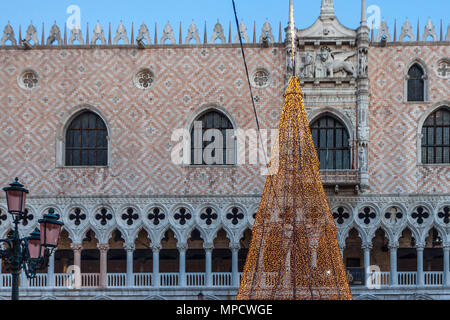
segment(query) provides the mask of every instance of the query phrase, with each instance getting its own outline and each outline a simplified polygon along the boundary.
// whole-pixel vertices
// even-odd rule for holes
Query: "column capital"
[[[181,244],[177,244],[177,248],[180,252],[183,251],[187,251],[188,249],[188,244],[186,243],[179,243]]]
[[[124,243],[123,249],[128,252],[130,251],[133,252],[136,248],[134,243],[126,243],[125,245]]]
[[[425,249],[426,245],[425,243],[417,243],[415,247],[417,249],[415,250],[422,251]]]
[[[230,250],[235,251],[237,251],[241,249],[241,247],[239,243],[230,243],[229,246]]]
[[[212,243],[204,243],[203,246],[204,250],[213,250],[214,248],[214,244]]]
[[[98,245],[97,243],[97,248],[101,251],[108,251],[110,248],[109,244],[103,244],[99,243]]]
[[[373,249],[373,245],[371,244],[364,244],[363,246],[362,244],[362,249],[365,250],[371,250]],[[346,247],[342,248],[342,249],[346,249],[344,248]]]
[[[389,250],[397,250],[399,247],[399,245],[397,244],[389,244],[388,246]]]
[[[83,245],[81,244],[72,243],[70,246],[73,251],[82,251],[83,249]]]
[[[450,251],[450,243],[449,245],[445,245],[443,246],[443,250]]]
[[[162,248],[161,244],[151,244],[150,247],[153,252],[159,252]]]

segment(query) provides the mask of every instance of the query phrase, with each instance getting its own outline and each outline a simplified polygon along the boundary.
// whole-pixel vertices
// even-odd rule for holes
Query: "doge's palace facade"
[[[9,23],[5,28],[0,43],[0,182],[5,186],[17,175],[30,191],[26,219],[22,220],[21,232],[26,235],[33,231],[39,218],[53,208],[65,224],[60,244],[47,269],[35,279],[21,283],[21,295],[28,299],[195,299],[200,292],[208,299],[231,299],[235,297],[251,236],[251,231],[265,179],[258,165],[236,163],[235,158],[228,156],[226,165],[176,164],[171,160],[179,142],[172,137],[176,129],[191,130],[196,120],[211,128],[255,131],[256,126],[237,36],[218,22],[212,31],[201,33],[194,23],[176,39],[172,26],[168,23],[161,33],[144,25],[130,31],[120,24],[115,33],[104,31],[99,23],[91,30],[66,30],[54,25],[48,34],[39,35],[32,24],[17,37]],[[305,104],[321,162],[322,177],[339,234],[339,242],[355,299],[450,299],[450,79],[450,30],[436,29],[430,20],[416,31],[407,20],[400,30],[390,30],[384,21],[376,35],[367,27],[363,0],[360,26],[355,30],[343,26],[335,15],[333,1],[322,0],[320,17],[308,29],[276,30],[267,21],[260,30],[240,26],[248,62],[258,115],[263,129],[277,129],[287,80],[295,68],[305,94]],[[5,238],[12,227],[4,202],[0,202],[0,235]],[[8,298],[10,290],[10,276],[3,264],[0,285],[0,297]],[[70,274],[74,267],[81,271],[81,287],[74,289]],[[290,62],[289,43],[293,36],[297,47],[295,67]],[[184,151],[193,153],[199,151],[187,145]]]

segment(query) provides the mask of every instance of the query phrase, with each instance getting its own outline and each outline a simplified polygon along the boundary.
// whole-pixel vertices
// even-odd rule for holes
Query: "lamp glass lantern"
[[[19,215],[23,213],[25,209],[26,196],[29,192],[18,180],[18,178],[15,178],[15,182],[11,183],[9,187],[3,188],[6,194],[7,205],[8,207],[8,212],[14,215]]]
[[[44,252],[45,248],[41,246],[41,240],[40,233],[39,229],[36,228],[34,232],[30,234],[31,235],[27,238],[28,242],[28,248],[29,254],[31,259],[37,259],[41,258],[44,254]]]
[[[48,214],[44,215],[44,217],[38,221],[40,224],[40,239],[41,245],[45,248],[53,249],[57,247],[58,241],[62,226],[65,224],[59,221],[59,216],[54,214],[54,209],[49,209]]]

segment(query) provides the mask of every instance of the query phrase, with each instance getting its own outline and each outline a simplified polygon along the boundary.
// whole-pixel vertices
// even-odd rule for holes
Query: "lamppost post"
[[[59,216],[54,214],[54,209],[49,209],[48,214],[38,221],[40,225],[40,230],[36,229],[30,236],[21,239],[19,233],[19,222],[24,218],[26,197],[29,192],[16,178],[14,182],[4,189],[6,196],[8,211],[13,217],[14,231],[11,237],[7,239],[0,239],[0,243],[5,243],[8,247],[4,250],[0,250],[0,258],[5,259],[5,263],[10,266],[12,277],[12,287],[11,300],[19,300],[19,277],[23,269],[26,275],[25,279],[32,279],[36,277],[36,271],[44,269],[48,266],[49,258],[57,247],[59,237],[63,223],[59,221]]]
[[[20,240],[18,228],[20,217],[14,217],[14,222],[15,228],[14,226],[13,245],[13,251],[11,261],[12,283],[12,291],[11,300],[19,300],[19,277],[21,272],[20,259],[21,261],[20,250]]]

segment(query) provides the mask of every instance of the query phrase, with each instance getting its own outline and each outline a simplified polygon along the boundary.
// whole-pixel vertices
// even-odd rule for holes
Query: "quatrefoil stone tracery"
[[[33,221],[34,219],[34,215],[29,212],[29,209],[25,209],[25,210],[21,216],[20,217],[22,221],[22,224],[23,226],[27,226],[29,222]]]
[[[136,74],[135,77],[134,81],[136,86],[141,89],[145,90],[151,88],[153,84],[154,80],[154,75],[152,71],[148,69],[143,69]]]
[[[442,220],[444,224],[449,224],[450,222],[450,206],[447,206],[438,212],[438,217]]]
[[[23,73],[20,79],[21,85],[26,89],[32,89],[38,86],[38,77],[36,73],[32,71],[27,71]]]
[[[200,218],[205,221],[206,225],[208,225],[208,226],[212,224],[213,220],[217,220],[218,216],[216,212],[210,207],[206,207],[208,208],[203,209],[200,215]]]
[[[191,213],[185,208],[179,208],[175,214],[174,217],[174,219],[178,221],[181,226],[185,225],[187,221],[191,219],[192,217]]]
[[[155,226],[159,225],[161,221],[165,219],[165,214],[161,212],[161,209],[159,208],[153,208],[148,215],[148,219],[151,221],[153,221],[153,223]]]
[[[365,207],[358,215],[359,219],[363,220],[364,224],[368,225],[372,222],[370,221],[373,220],[376,218],[376,214],[374,210],[373,209],[369,207]]]
[[[333,212],[333,217],[336,222],[341,225],[344,224],[345,220],[349,219],[350,217],[350,215],[348,211],[343,207],[339,207],[336,211]]]
[[[122,220],[126,221],[129,226],[133,225],[134,221],[139,219],[139,215],[137,214],[133,208],[127,208],[126,213],[122,214]]]
[[[416,208],[411,215],[411,216],[419,225],[423,224],[425,220],[429,218],[430,215],[427,209],[421,206],[420,206]]]
[[[108,223],[108,221],[112,220],[112,214],[108,213],[108,211],[106,208],[102,208],[99,213],[96,214],[95,219],[98,221],[100,221],[100,224],[104,226]]]
[[[74,222],[75,225],[78,226],[82,223],[80,222],[83,221],[86,219],[86,214],[82,213],[82,210],[79,208],[75,208],[71,214],[69,215],[69,219]]]
[[[233,207],[231,210],[231,212],[227,213],[226,218],[231,221],[231,222],[233,225],[237,225],[240,221],[244,219],[244,215],[242,211],[238,208],[237,207]]]

